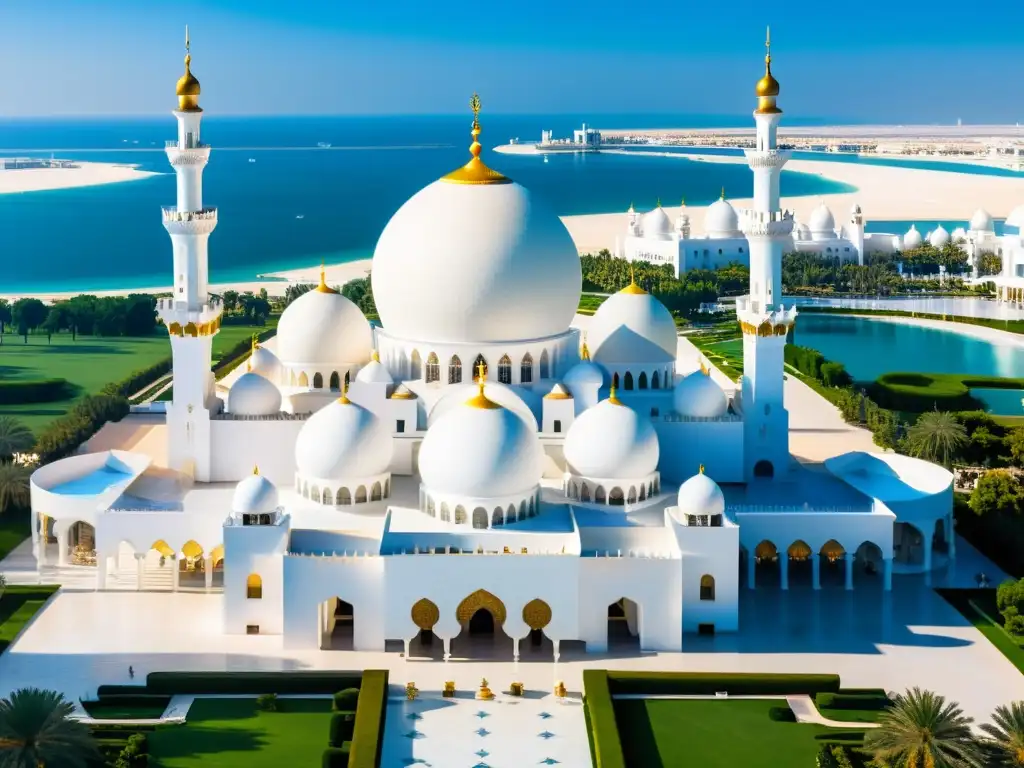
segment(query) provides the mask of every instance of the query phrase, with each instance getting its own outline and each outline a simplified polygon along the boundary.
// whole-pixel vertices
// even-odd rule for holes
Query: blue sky
[[[456,0],[291,0],[176,0],[3,0],[4,35],[0,56],[5,70],[2,111],[9,116],[166,113],[181,66],[184,25],[191,25],[195,74],[203,81],[203,107],[221,114],[369,114],[452,113],[462,110],[468,93],[479,90],[489,111],[512,113],[591,113],[742,114],[752,108],[752,86],[762,71],[764,24],[772,24],[776,74],[783,86],[781,104],[789,114],[861,122],[1024,122],[1024,1],[996,0],[968,5],[942,0],[861,0],[856,4],[815,0],[704,2],[673,0],[508,3]]]

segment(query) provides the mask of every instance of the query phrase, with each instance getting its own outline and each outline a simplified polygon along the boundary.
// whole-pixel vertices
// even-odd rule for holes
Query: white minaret
[[[173,297],[159,300],[158,311],[169,332],[173,359],[173,400],[167,407],[169,465],[202,481],[210,480],[210,418],[220,407],[211,370],[212,342],[220,327],[221,303],[208,295],[208,240],[217,223],[217,209],[202,206],[202,172],[208,161],[210,148],[200,140],[201,109],[199,105],[200,83],[190,71],[189,35],[186,27],[185,73],[177,83],[178,108],[173,112],[178,122],[178,139],[167,143],[166,152],[177,177],[177,205],[163,208],[163,224],[171,237],[173,253]]]
[[[788,414],[784,407],[783,389],[784,349],[787,334],[796,319],[796,308],[784,309],[782,305],[781,268],[782,252],[793,228],[793,215],[780,209],[779,177],[790,154],[777,149],[777,129],[782,112],[775,103],[780,90],[778,81],[771,75],[770,36],[766,42],[765,75],[755,86],[759,104],[753,114],[756,124],[756,149],[745,152],[754,177],[754,196],[752,208],[743,212],[741,226],[749,244],[750,266],[750,294],[737,300],[737,311],[744,337],[744,374],[742,380],[742,403],[745,427],[745,471],[747,480],[784,475],[789,466],[788,431]]]
[[[853,246],[857,254],[858,265],[863,266],[865,258],[865,229],[864,218],[861,207],[855,203],[851,209],[850,223],[847,228],[847,235]]]

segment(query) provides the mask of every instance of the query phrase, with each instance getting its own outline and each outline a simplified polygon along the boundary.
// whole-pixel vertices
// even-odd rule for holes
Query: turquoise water
[[[104,466],[82,477],[60,484],[49,489],[52,493],[71,496],[90,496],[100,494],[120,484],[127,482],[133,475],[108,466]]]
[[[991,413],[1002,415],[1024,416],[1024,390],[1019,390],[984,388],[971,388],[971,394],[983,402],[987,411]]]
[[[204,177],[204,202],[220,209],[219,224],[209,243],[212,281],[244,280],[271,271],[370,256],[380,232],[396,209],[419,189],[466,161],[470,127],[468,119],[445,117],[338,118],[205,118],[203,139],[215,147]],[[97,187],[3,196],[0,207],[0,292],[33,292],[153,286],[168,283],[171,267],[171,244],[160,222],[160,206],[175,203],[175,182],[162,149],[164,140],[175,137],[175,120],[167,119],[33,123],[23,121],[0,123],[0,150],[12,154],[52,149],[57,157],[136,164],[164,175],[141,181]],[[546,164],[537,157],[501,155],[485,150],[485,160],[546,199],[559,215],[623,211],[633,202],[639,207],[652,207],[658,198],[704,204],[716,199],[723,184],[736,197],[751,195],[752,176],[746,166],[618,155],[554,155]],[[495,115],[485,120],[482,141],[487,148],[517,137],[534,140],[544,126],[563,136],[582,121],[571,117],[515,117]],[[784,172],[782,184],[790,195],[821,195],[853,189],[811,174]],[[667,125],[678,118],[630,118],[619,119]],[[332,143],[332,149],[317,149],[319,142]]]

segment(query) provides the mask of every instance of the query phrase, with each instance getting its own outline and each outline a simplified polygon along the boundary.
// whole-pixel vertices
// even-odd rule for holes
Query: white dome
[[[903,248],[908,250],[918,248],[923,244],[923,239],[921,233],[917,230],[914,224],[903,237]]]
[[[489,400],[519,415],[532,429],[537,430],[543,407],[543,395],[525,387],[514,387],[495,381],[486,381],[484,393]],[[428,430],[450,411],[459,409],[479,392],[478,382],[465,382],[443,388],[441,396],[430,405],[427,416],[427,424]]]
[[[634,410],[612,397],[585,411],[576,418],[567,432],[564,447],[564,455],[569,471],[589,478],[627,479],[644,477],[656,471],[660,453],[658,438],[649,419],[642,417]]]
[[[479,394],[473,398],[446,412],[428,429],[419,453],[419,469],[423,485],[430,492],[477,498],[503,497],[527,493],[538,484],[543,473],[544,455],[536,430],[519,415]]]
[[[276,355],[264,346],[258,346],[252,351],[249,362],[249,370],[272,381],[278,380],[280,374],[281,366],[280,362]]]
[[[1020,229],[1024,229],[1024,204],[1021,204],[1012,210],[1005,222],[1005,226],[1016,227]]]
[[[561,379],[570,392],[574,392],[574,388],[582,386],[602,386],[604,382],[604,374],[600,367],[587,357],[571,367]]]
[[[721,387],[713,381],[711,377],[699,370],[686,376],[676,385],[673,396],[674,408],[679,414],[690,417],[705,418],[713,418],[721,416],[727,412],[728,404],[727,398]]]
[[[956,242],[962,240],[966,240],[967,236],[967,231],[962,227],[956,227],[951,234],[952,241]]]
[[[602,303],[591,320],[588,331],[588,340],[594,361],[602,364],[657,363],[675,360],[677,344],[677,332],[674,320],[668,309],[654,297],[632,283]]]
[[[642,217],[641,224],[643,236],[649,238],[667,239],[671,236],[672,230],[672,226],[668,216],[660,205]]]
[[[835,237],[835,220],[833,214],[823,202],[812,211],[808,224],[813,239],[820,239],[831,238]]]
[[[929,234],[928,239],[930,246],[937,248],[941,248],[950,242],[950,236],[947,230],[940,224],[936,229]]]
[[[684,515],[712,515],[725,514],[725,500],[724,495],[719,485],[704,473],[701,466],[701,473],[691,477],[681,485],[678,494],[678,502],[679,512]]]
[[[281,392],[273,382],[250,370],[238,378],[230,388],[228,402],[228,409],[231,414],[246,416],[259,416],[276,414],[281,411],[282,397]]]
[[[232,501],[232,512],[238,515],[247,514],[260,514],[272,512],[279,507],[279,497],[277,488],[271,481],[254,470],[253,474],[245,478],[237,484]]]
[[[321,281],[321,286],[308,291],[290,304],[281,315],[278,326],[277,339],[278,358],[285,364],[315,367],[362,363],[370,358],[373,344],[372,332],[369,323],[355,304],[340,294],[328,289]]]
[[[299,432],[295,448],[297,470],[301,475],[322,480],[344,480],[370,477],[387,471],[393,455],[393,441],[389,430],[380,419],[368,410],[343,396],[313,414]]]
[[[986,210],[979,208],[973,215],[970,221],[969,229],[973,231],[980,231],[989,232],[994,230],[994,224],[992,216]]]
[[[358,372],[356,376],[356,381],[367,383],[385,384],[389,385],[395,382],[386,367],[380,362],[375,352],[372,360]]]
[[[705,233],[712,238],[729,238],[742,236],[739,227],[739,218],[737,212],[730,202],[723,197],[708,207],[705,214]]]
[[[794,232],[794,236],[796,240],[806,241],[811,239],[811,233],[810,229],[806,224],[798,223],[795,228]]]
[[[389,335],[409,340],[474,343],[544,338],[565,332],[574,316],[581,292],[581,267],[576,247],[558,216],[520,185],[513,183],[456,183],[440,180],[419,191],[394,214],[379,238],[372,262],[373,295],[384,329]]]

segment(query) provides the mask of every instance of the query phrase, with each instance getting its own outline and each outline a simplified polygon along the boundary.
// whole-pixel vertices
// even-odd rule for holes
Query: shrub
[[[617,725],[611,693],[609,673],[605,670],[589,669],[583,671],[584,703],[590,724],[596,768],[625,768],[625,758]]]
[[[323,752],[322,759],[322,768],[347,768],[350,760],[350,750],[342,747],[329,747]]]
[[[710,695],[724,691],[734,695],[767,695],[816,694],[820,692],[837,692],[840,687],[839,675],[801,674],[695,673],[677,672],[622,672],[608,671],[608,682],[612,694],[626,693],[656,695],[667,694]]]
[[[892,703],[884,693],[826,693],[818,693],[814,700],[818,708],[825,708],[843,710],[881,710],[888,706]]]
[[[821,379],[821,367],[826,361],[821,353],[813,349],[793,344],[786,344],[784,350],[784,361],[805,375],[817,379]]]
[[[820,368],[820,374],[822,382],[827,386],[834,387],[841,387],[848,386],[852,383],[852,379],[842,363],[834,362],[824,362]]]
[[[351,768],[374,768],[380,764],[384,732],[384,722],[386,710],[388,690],[388,670],[366,670],[363,674],[356,710],[350,760],[348,764]]]
[[[795,722],[797,721],[795,713],[787,706],[777,706],[769,708],[769,719],[778,722]]]
[[[353,741],[355,716],[354,712],[350,713],[346,712],[337,712],[332,717],[330,725],[329,747],[341,747],[346,742]]]
[[[24,381],[0,381],[0,404],[8,405],[50,402],[63,399],[71,395],[73,389],[64,378],[53,378],[51,379]]]
[[[113,768],[145,768],[149,764],[148,745],[148,739],[144,734],[136,733],[129,737],[127,743],[118,755],[113,764]]]
[[[37,438],[35,450],[39,455],[42,465],[72,454],[107,421],[120,421],[130,410],[127,400],[119,395],[100,394],[87,396],[82,399],[64,416],[51,423]]]
[[[172,365],[172,358],[167,358],[144,369],[132,373],[120,381],[111,383],[105,386],[102,391],[104,394],[119,395],[126,398],[131,396],[153,383],[158,379],[171,371]]]
[[[360,673],[340,672],[299,671],[297,672],[152,672],[147,677],[147,691],[151,693],[178,694],[248,694],[257,695],[270,692],[281,694],[328,694],[343,688],[359,686],[361,678]]]
[[[895,372],[886,374],[877,379],[871,387],[871,394],[877,402],[887,408],[918,413],[935,409],[950,411],[964,411],[978,406],[970,395],[968,387],[956,376],[933,375],[918,373]]]
[[[248,359],[251,355],[252,345],[251,339],[244,339],[222,354],[218,362],[213,366],[212,370],[216,379],[221,379]],[[277,329],[275,327],[264,330],[257,334],[257,342],[263,342],[275,335]]]
[[[277,703],[277,694],[271,693],[263,694],[257,697],[256,702],[257,708],[263,711],[272,712],[276,712],[278,708]]]
[[[357,708],[357,703],[359,695],[359,688],[353,687],[334,693],[333,700],[332,709],[337,712],[355,712]]]
[[[1009,580],[1003,583],[998,587],[996,596],[997,606],[1004,620],[1004,625],[1007,631],[1016,634],[1024,634],[1024,578],[1017,581]]]

